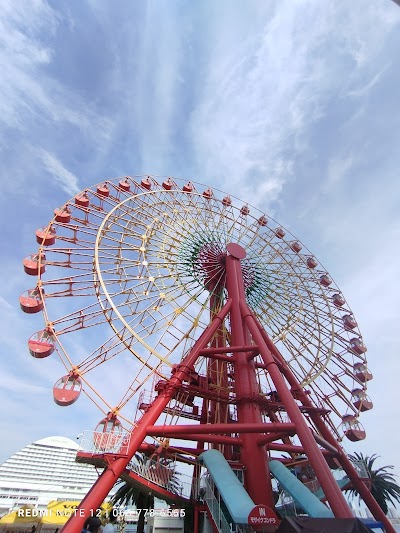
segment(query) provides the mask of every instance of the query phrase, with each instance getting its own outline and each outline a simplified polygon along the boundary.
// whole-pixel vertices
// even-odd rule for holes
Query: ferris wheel
[[[288,366],[315,406],[324,412],[324,420],[339,441],[345,436],[354,441],[363,439],[366,433],[358,420],[360,413],[373,407],[366,393],[367,382],[373,377],[366,366],[366,349],[350,307],[326,270],[298,239],[267,215],[229,195],[202,186],[173,179],[142,176],[107,181],[86,189],[57,209],[49,223],[35,232],[39,249],[23,260],[25,272],[34,278],[31,288],[20,297],[21,309],[27,313],[43,312],[44,326],[27,341],[30,353],[35,359],[58,355],[65,369],[53,387],[54,401],[63,407],[75,403],[83,392],[105,413],[114,413],[123,427],[130,428],[135,423],[138,408],[145,403],[144,390],[168,377],[209,324],[211,315],[221,307],[225,300],[223,257],[229,243],[238,243],[247,252],[241,263],[247,303],[282,355]],[[260,358],[257,373],[258,391],[271,403],[276,397],[275,388]],[[181,395],[175,402],[181,409],[170,409],[165,417],[184,416],[185,410],[196,411],[191,394]],[[206,372],[206,358],[199,358],[195,367],[198,374]],[[276,408],[274,418],[283,421],[287,414]],[[223,329],[225,343],[229,343],[229,323]]]

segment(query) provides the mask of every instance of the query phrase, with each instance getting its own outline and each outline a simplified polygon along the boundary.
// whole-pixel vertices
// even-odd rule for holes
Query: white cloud
[[[78,178],[66,169],[58,159],[52,154],[44,150],[39,151],[39,155],[46,169],[51,175],[60,185],[63,190],[72,196],[80,191],[79,183],[78,182]]]
[[[281,195],[286,183],[295,181],[293,166],[296,159],[310,150],[309,134],[312,127],[326,115],[333,97],[341,95],[345,85],[349,94],[362,94],[370,90],[377,84],[385,69],[366,83],[365,78],[370,67],[366,60],[378,55],[387,32],[400,18],[395,15],[387,16],[384,6],[372,5],[362,17],[357,4],[350,10],[348,5],[335,2],[325,2],[323,8],[314,2],[283,2],[272,13],[266,6],[260,19],[253,23],[253,31],[243,40],[233,38],[230,30],[221,25],[205,36],[214,46],[208,76],[203,82],[202,98],[192,116],[191,126],[198,164],[211,184],[217,178],[226,189],[238,191],[238,196],[266,210]],[[347,167],[333,169],[328,180],[333,181],[333,171],[347,172],[353,155],[348,155],[340,162]],[[371,18],[376,22],[370,34]],[[352,68],[348,61],[354,61],[356,68]],[[242,20],[234,20],[240,28]]]
[[[34,380],[28,380],[22,379],[3,369],[2,372],[2,385],[3,391],[7,394],[17,391],[23,395],[27,396],[39,394],[48,394],[49,390],[48,387],[40,385],[36,385]]]
[[[262,23],[258,22],[254,30],[246,40],[224,42],[224,27],[218,27],[218,38],[212,34],[206,37],[224,43],[213,56],[208,77],[204,82],[203,98],[193,115],[191,126],[196,147],[199,167],[204,167],[207,178],[212,181],[216,175],[230,188],[235,188],[243,199],[265,208],[277,198],[287,180],[292,177],[296,140],[313,119],[319,116],[319,94],[317,89],[325,73],[319,61],[314,62],[312,57],[319,40],[328,30],[328,22],[316,5],[308,4],[308,10],[304,12],[302,3],[286,3],[269,15],[266,7]],[[309,25],[305,24],[304,17],[316,22]]]
[[[0,62],[2,66],[2,74],[0,84],[0,115],[2,120],[11,127],[24,128],[23,114],[34,112],[33,107],[35,102],[46,107],[48,100],[44,95],[40,83],[34,75],[35,69],[49,62],[51,58],[51,50],[41,42],[37,36],[44,28],[51,33],[55,28],[57,21],[54,13],[46,2],[37,1],[31,4],[29,9],[25,9],[22,2],[6,2],[2,4],[3,13],[0,23],[0,40],[2,45],[0,55]]]

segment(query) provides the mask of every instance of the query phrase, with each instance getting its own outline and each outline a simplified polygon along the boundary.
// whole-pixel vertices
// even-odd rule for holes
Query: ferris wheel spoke
[[[72,242],[74,243],[80,240],[83,240],[92,237],[92,240],[95,240],[98,228],[98,224],[94,221],[88,221],[83,224],[78,220],[74,221],[72,217],[73,223],[60,223],[54,220],[52,224],[56,229],[57,239],[67,242]],[[99,222],[101,219],[99,217]],[[80,239],[77,237],[80,236]]]
[[[114,337],[108,341],[104,344],[100,346],[93,352],[85,358],[82,362],[77,365],[81,375],[84,375],[97,367],[102,364],[107,362],[125,351],[125,346],[121,342],[119,338]]]
[[[99,325],[105,324],[107,321],[102,310],[99,307],[97,302],[96,302],[71,312],[57,319],[53,319],[51,322],[52,327],[57,330],[57,335],[61,335],[67,333]]]
[[[59,266],[71,268],[73,267],[77,268],[87,265],[87,268],[90,268],[93,262],[93,255],[92,250],[89,246],[87,250],[80,248],[75,247],[63,248],[54,247],[46,249],[46,264],[50,266]],[[68,259],[63,261],[59,260],[56,260],[59,255],[68,257]],[[49,258],[54,258],[53,260],[49,260]],[[81,258],[85,258],[82,262]]]

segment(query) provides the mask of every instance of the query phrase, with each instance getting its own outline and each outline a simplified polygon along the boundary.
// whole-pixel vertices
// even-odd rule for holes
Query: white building
[[[70,439],[63,437],[56,436],[45,438],[28,445],[12,456],[0,466],[0,515],[18,506],[29,504],[39,508],[45,508],[50,500],[82,500],[97,478],[99,473],[92,465],[76,463],[75,458],[78,448],[78,444]]]

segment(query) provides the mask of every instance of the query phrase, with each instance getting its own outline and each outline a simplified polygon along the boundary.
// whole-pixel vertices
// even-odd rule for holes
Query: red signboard
[[[256,530],[260,529],[265,530],[267,525],[272,528],[276,528],[279,524],[279,520],[277,516],[274,511],[265,505],[256,505],[249,514],[248,519],[248,524],[252,526],[252,528]]]

